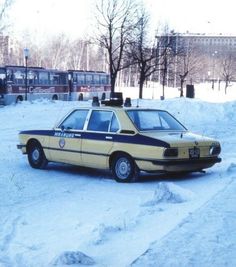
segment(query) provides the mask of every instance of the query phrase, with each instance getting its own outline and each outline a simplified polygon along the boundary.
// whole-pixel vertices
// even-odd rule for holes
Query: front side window
[[[85,121],[88,113],[88,110],[77,110],[73,112],[60,124],[59,128],[63,128],[67,130],[82,130],[84,126]]]
[[[172,116],[167,112],[166,111],[152,110],[128,110],[127,113],[129,117],[136,127],[137,128],[141,131],[163,130],[167,130],[171,131],[175,130],[176,131],[186,131],[186,128],[181,124]]]
[[[88,130],[93,131],[104,132],[108,132],[110,131],[115,132],[117,127],[115,122],[116,118],[115,118],[113,123],[113,113],[112,111],[94,110],[91,115],[88,126]],[[111,130],[110,128],[111,126]]]

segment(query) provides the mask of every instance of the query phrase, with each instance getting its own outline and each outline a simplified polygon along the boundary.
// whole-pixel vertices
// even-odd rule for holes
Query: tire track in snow
[[[17,226],[21,216],[17,216],[14,220],[9,223],[6,221],[1,225],[1,229],[4,229],[0,232],[1,236],[4,232],[7,232],[3,238],[0,236],[0,264],[2,263],[4,265],[0,265],[1,267],[3,266],[6,267],[10,267],[14,266],[9,257],[8,255],[7,257],[7,252],[12,242],[12,241],[16,235],[17,230]],[[6,228],[8,229],[5,230],[5,227]],[[3,226],[6,225],[6,227]]]

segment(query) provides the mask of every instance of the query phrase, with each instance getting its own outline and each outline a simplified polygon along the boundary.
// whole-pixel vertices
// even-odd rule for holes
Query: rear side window
[[[117,119],[115,115],[112,111],[97,110],[93,110],[91,115],[88,126],[87,130],[93,131],[104,132],[114,132],[118,131],[119,127],[119,125]]]

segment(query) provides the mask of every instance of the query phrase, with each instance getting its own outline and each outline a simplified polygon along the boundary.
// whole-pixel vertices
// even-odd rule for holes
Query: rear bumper
[[[154,160],[148,159],[136,159],[136,162],[139,168],[144,171],[151,172],[159,171],[170,172],[185,172],[198,171],[212,167],[215,164],[221,162],[221,158],[217,157],[205,157],[207,158],[191,159],[169,159],[171,160],[165,159]]]
[[[180,165],[178,166],[184,165],[205,164],[213,164],[221,162],[222,160],[221,158],[217,157],[211,158],[213,157],[206,157],[208,158],[192,159],[186,159],[168,160],[156,160],[152,161],[152,164],[157,165],[163,166]]]

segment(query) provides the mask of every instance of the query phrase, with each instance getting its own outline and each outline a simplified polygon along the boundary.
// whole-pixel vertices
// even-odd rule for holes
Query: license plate
[[[189,158],[191,159],[195,159],[200,157],[200,149],[196,147],[189,149]]]

